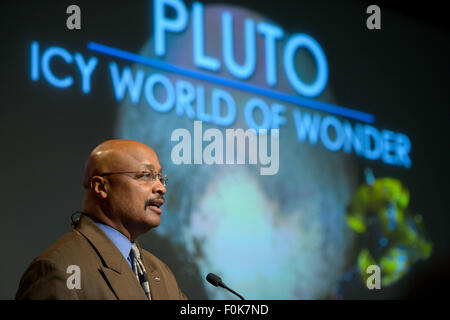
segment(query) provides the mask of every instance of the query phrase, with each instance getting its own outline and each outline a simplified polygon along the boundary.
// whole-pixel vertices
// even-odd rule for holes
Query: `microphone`
[[[229,291],[239,297],[240,299],[245,300],[243,297],[236,292],[225,285],[220,277],[212,273],[209,273],[206,277],[206,279],[208,282],[216,287],[219,286]]]

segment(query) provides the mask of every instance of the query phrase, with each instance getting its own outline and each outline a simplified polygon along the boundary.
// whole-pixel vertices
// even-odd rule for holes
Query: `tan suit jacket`
[[[85,215],[81,215],[79,221],[73,224],[73,230],[62,237],[53,244],[38,257],[34,259],[22,277],[15,299],[59,299],[68,300],[76,299],[85,300],[89,299],[102,300],[126,299],[131,300],[146,300],[146,296],[134,273],[123,256],[111,240],[95,223],[92,219]],[[187,299],[179,288],[173,274],[166,264],[149,252],[141,248],[138,244],[148,277],[152,299]],[[81,289],[71,288],[67,284],[68,280],[74,273],[66,268],[74,264],[80,268],[80,279]]]

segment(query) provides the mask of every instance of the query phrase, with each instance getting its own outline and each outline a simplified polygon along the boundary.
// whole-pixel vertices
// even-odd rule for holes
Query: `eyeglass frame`
[[[108,172],[96,175],[102,177],[111,175],[116,174],[127,174],[132,173],[136,174],[140,173],[146,175],[144,174],[149,174],[153,175],[152,180],[154,182],[156,182],[156,178],[159,176],[160,176],[160,180],[159,180],[164,187],[166,187],[168,181],[167,174],[162,175],[161,173],[151,173],[153,172],[142,170],[144,171],[128,171],[112,172]]]

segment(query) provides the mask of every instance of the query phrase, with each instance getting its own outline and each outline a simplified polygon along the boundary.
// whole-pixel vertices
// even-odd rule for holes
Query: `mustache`
[[[151,199],[147,199],[145,203],[144,210],[149,206],[154,204],[156,201],[161,200],[165,201],[164,196],[159,196]]]

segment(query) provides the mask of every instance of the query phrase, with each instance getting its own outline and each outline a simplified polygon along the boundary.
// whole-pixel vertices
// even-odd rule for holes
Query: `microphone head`
[[[206,280],[211,284],[217,287],[218,286],[222,284],[222,279],[218,276],[212,273],[210,273],[206,276]]]

